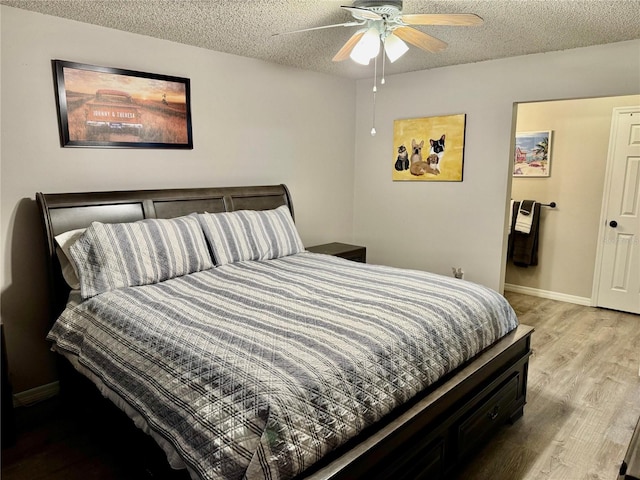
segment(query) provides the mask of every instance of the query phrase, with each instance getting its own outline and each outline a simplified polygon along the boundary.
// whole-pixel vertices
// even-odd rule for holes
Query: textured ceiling
[[[357,27],[342,27],[278,36],[272,34],[350,21],[350,14],[338,7],[352,4],[348,0],[1,0],[2,4],[42,13],[228,53],[255,58],[290,66],[352,78],[371,77],[373,67],[358,65],[349,60],[338,63],[331,62],[332,57],[355,31]],[[441,53],[426,53],[412,46],[408,53],[394,64],[386,64],[386,74],[399,73],[514,56],[616,42],[640,38],[640,0],[479,0],[471,1],[449,0],[404,0],[403,13],[475,13],[484,19],[484,25],[472,27],[416,27],[448,43],[449,47]]]

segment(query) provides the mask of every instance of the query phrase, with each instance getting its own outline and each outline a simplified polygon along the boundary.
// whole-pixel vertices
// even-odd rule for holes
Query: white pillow
[[[242,210],[232,212],[208,213],[197,215],[214,257],[215,264],[219,266],[229,263],[250,260],[265,260],[277,258],[302,252],[305,250],[287,206],[283,205],[275,209],[262,211]]]
[[[62,275],[69,286],[74,290],[80,289],[80,283],[78,275],[78,270],[74,260],[71,256],[70,248],[78,239],[86,229],[84,228],[64,232],[54,237],[58,245],[56,248],[56,252],[62,269]]]

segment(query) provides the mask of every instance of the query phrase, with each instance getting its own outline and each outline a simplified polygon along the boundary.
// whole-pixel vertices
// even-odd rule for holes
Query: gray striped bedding
[[[213,254],[216,266],[248,260],[266,260],[299,253],[305,250],[287,206],[283,205],[275,209],[262,211],[243,210],[228,212],[197,214],[198,218]]]
[[[149,219],[127,223],[104,224],[99,222],[93,222],[69,249],[77,269],[83,298],[88,298],[107,291],[129,286],[138,286],[163,281],[168,279],[211,268],[213,264],[196,214],[170,219]]]
[[[508,303],[496,292],[472,283],[423,272],[353,262],[334,257],[306,252],[271,260],[238,262],[154,284],[108,291],[65,310],[48,335],[57,350],[76,356],[76,360],[143,417],[155,434],[170,442],[196,479],[286,479],[294,477],[329,452],[515,328],[518,320]]]

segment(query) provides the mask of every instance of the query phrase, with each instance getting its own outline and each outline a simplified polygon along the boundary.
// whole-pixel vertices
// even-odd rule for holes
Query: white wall
[[[502,291],[505,266],[505,221],[511,181],[510,173],[513,144],[514,103],[554,99],[640,94],[640,40],[607,45],[456,66],[387,77],[385,85],[379,88],[377,98],[377,136],[370,137],[372,109],[370,80],[358,81],[354,199],[354,235],[357,242],[368,246],[368,261],[427,270],[450,275],[452,266],[462,266],[466,273],[465,278]],[[436,116],[462,113],[467,114],[463,183],[391,182],[391,173],[395,159],[392,128],[394,119]]]
[[[1,12],[1,224],[2,320],[5,329],[10,376],[16,393],[55,380],[54,360],[44,339],[47,331],[47,290],[42,232],[34,200],[35,192],[61,192],[151,188],[217,186],[286,183],[292,193],[298,227],[306,246],[333,240],[351,242],[354,131],[355,119],[355,82],[348,80],[294,69],[2,6]],[[191,78],[194,149],[190,151],[121,149],[60,148],[51,63],[52,58]]]

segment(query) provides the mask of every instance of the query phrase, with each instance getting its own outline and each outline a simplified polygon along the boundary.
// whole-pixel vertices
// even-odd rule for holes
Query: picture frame
[[[61,147],[193,149],[190,96],[190,80],[186,78],[78,63],[62,60],[52,60]]]
[[[393,181],[455,182],[462,182],[463,178],[466,114],[448,115],[394,120],[394,148],[391,168]]]
[[[513,162],[513,177],[550,177],[552,142],[552,130],[539,130],[541,131],[520,132],[516,132]]]

